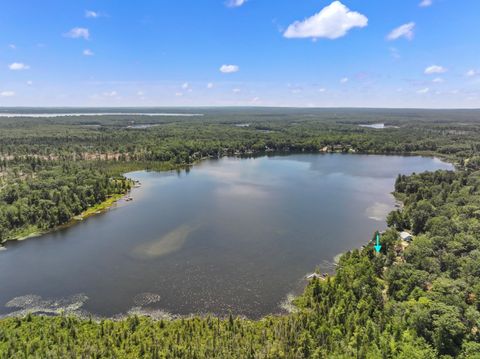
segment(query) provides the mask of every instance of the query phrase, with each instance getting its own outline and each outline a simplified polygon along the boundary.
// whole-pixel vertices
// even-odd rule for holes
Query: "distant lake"
[[[369,128],[376,129],[396,128],[398,128],[398,126],[388,126],[383,123],[377,123],[373,124],[360,124],[359,127]]]
[[[93,113],[95,112],[62,113],[51,112],[39,113],[25,113],[21,112],[11,113],[6,113],[0,112],[0,118],[21,118],[25,117],[30,118],[45,118],[68,117],[81,117],[86,116],[90,117],[107,116],[147,116],[156,117],[154,116],[163,117],[200,117],[204,114],[182,113],[167,113],[145,112],[101,112]]]
[[[111,317],[131,313],[146,313],[159,317],[167,313],[184,315],[193,313],[238,314],[254,318],[271,313],[282,312],[281,305],[289,294],[297,293],[305,284],[303,278],[317,267],[326,273],[334,270],[334,258],[340,253],[360,247],[369,241],[374,231],[384,229],[386,215],[396,206],[392,193],[396,175],[453,168],[435,158],[328,154],[322,155],[306,154],[249,159],[227,158],[202,162],[186,172],[133,172],[128,177],[141,181],[142,187],[132,190],[132,202],[120,201],[115,208],[70,227],[33,239],[8,244],[6,250],[0,252],[0,315],[30,311],[41,313],[80,313]]]

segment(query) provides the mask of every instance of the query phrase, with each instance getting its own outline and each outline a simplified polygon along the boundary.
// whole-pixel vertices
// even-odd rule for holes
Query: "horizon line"
[[[20,106],[0,106],[0,110],[15,109],[95,109],[230,109],[290,109],[313,110],[344,109],[387,110],[430,110],[445,111],[458,110],[458,111],[467,110],[480,111],[480,107],[381,107],[359,106],[335,106],[331,107],[327,106],[323,107],[295,106],[256,106],[234,105],[229,106],[225,105],[218,106],[210,105],[184,106],[167,106],[163,105],[159,106],[77,106],[73,105],[69,106],[31,106],[24,105]]]

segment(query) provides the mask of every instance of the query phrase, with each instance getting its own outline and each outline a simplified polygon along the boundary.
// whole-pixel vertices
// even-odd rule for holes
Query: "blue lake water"
[[[329,154],[321,155],[307,154],[250,159],[227,159],[203,161],[188,171],[174,172],[135,172],[127,175],[141,182],[142,186],[132,191],[133,202],[121,201],[109,211],[67,228],[27,241],[8,243],[6,250],[0,252],[0,316],[31,311],[43,313],[80,313],[111,317],[128,313],[144,313],[159,317],[168,314],[212,313],[222,315],[233,313],[253,318],[282,311],[282,304],[289,294],[298,292],[305,283],[302,278],[317,267],[324,271],[332,271],[334,258],[338,254],[366,244],[374,231],[385,228],[385,217],[396,206],[392,193],[396,175],[453,168],[435,158]]]

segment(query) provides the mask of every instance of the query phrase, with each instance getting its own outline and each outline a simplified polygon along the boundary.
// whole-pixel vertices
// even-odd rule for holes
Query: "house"
[[[413,240],[413,236],[408,232],[404,231],[400,233],[400,236],[403,241],[410,242]]]

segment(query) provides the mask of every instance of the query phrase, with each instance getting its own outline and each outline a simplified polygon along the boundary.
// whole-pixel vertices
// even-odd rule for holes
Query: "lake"
[[[435,158],[326,154],[303,154],[297,155],[240,159],[227,158],[202,162],[188,171],[174,172],[134,172],[126,176],[141,182],[141,187],[132,190],[132,202],[120,201],[113,209],[77,224],[34,239],[9,243],[0,254],[0,316],[32,312],[50,314],[64,312],[77,314],[114,317],[132,313],[148,314],[157,317],[173,314],[210,313],[221,315],[231,313],[255,318],[271,313],[280,313],[287,297],[300,291],[305,284],[304,276],[318,268],[324,272],[333,272],[334,258],[343,252],[360,247],[369,241],[374,231],[385,229],[385,216],[396,206],[392,193],[397,175],[453,168]]]

